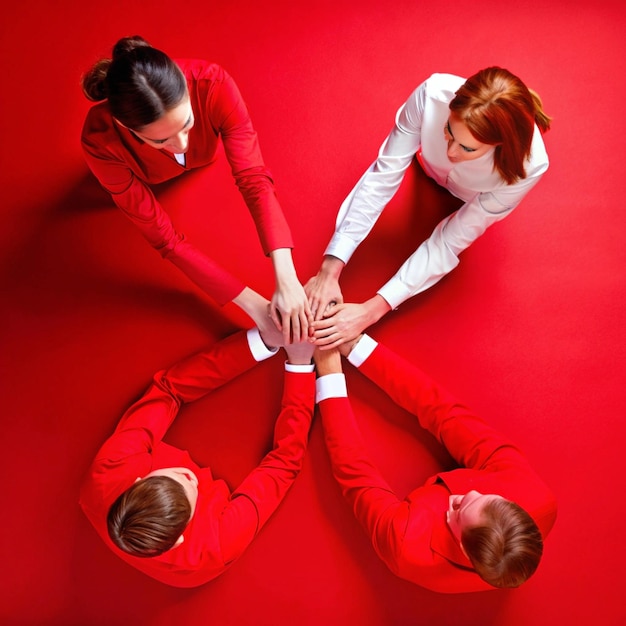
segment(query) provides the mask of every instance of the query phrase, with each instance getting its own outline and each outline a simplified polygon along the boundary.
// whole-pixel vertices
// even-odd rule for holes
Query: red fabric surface
[[[36,0],[4,8],[0,31],[3,62],[0,171],[2,189],[0,362],[4,498],[0,552],[3,556],[0,620],[3,624],[179,624],[288,625],[486,624],[490,625],[623,624],[626,618],[622,594],[624,483],[621,456],[626,435],[624,368],[626,354],[624,213],[619,188],[625,176],[622,151],[626,14],[621,1],[613,0],[503,4],[497,1],[418,3],[413,0],[294,3],[213,2],[88,4],[70,0],[55,4]],[[518,445],[558,497],[559,515],[537,574],[519,590],[441,596],[396,578],[376,556],[333,482],[318,420],[314,424],[304,470],[281,507],[242,558],[225,575],[194,591],[168,588],[129,567],[105,547],[78,508],[78,486],[94,454],[155,372],[247,322],[233,307],[219,310],[173,267],[162,261],[98,186],[83,161],[78,138],[88,104],[78,86],[80,73],[124,35],[138,33],[173,56],[206,58],[222,65],[235,79],[247,103],[296,244],[295,261],[303,282],[316,271],[341,201],[373,159],[398,107],[419,82],[436,70],[466,75],[493,63],[509,68],[540,93],[555,125],[545,138],[552,166],[540,184],[508,219],[492,228],[461,257],[461,266],[432,289],[411,300],[372,329],[372,334],[412,360]],[[278,359],[235,381],[206,402],[187,407],[167,437],[234,486],[267,451],[280,397],[281,365]],[[273,287],[272,265],[262,254],[253,225],[222,154],[215,166],[158,187],[159,198],[178,226],[235,274],[269,297]],[[343,275],[344,296],[353,300],[370,296],[455,202],[414,167],[368,240],[359,248]],[[349,372],[348,382],[363,432],[389,482],[401,493],[451,463],[437,444],[358,373]],[[209,221],[202,209],[207,196],[226,210]]]

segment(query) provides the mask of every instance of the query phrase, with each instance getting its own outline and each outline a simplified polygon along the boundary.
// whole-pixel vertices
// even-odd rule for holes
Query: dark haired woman
[[[305,286],[315,321],[311,326],[312,340],[324,350],[353,339],[388,312],[409,298],[431,287],[459,263],[458,255],[475,241],[489,226],[510,214],[548,168],[548,159],[541,135],[550,128],[550,118],[544,113],[539,97],[518,78],[505,69],[490,66],[466,80],[449,74],[434,74],[417,88],[397,113],[394,127],[380,149],[378,157],[342,204],[337,219],[335,233],[328,246],[320,270]],[[386,205],[396,192],[407,169],[416,155],[426,174],[466,203],[443,220],[389,281],[370,299],[363,303],[344,304],[339,283],[340,273],[357,247],[367,236]]]
[[[306,336],[310,319],[308,302],[295,270],[291,253],[293,245],[290,231],[276,196],[272,179],[264,164],[255,131],[245,104],[232,78],[218,65],[199,60],[173,60],[139,36],[120,39],[113,49],[112,59],[101,59],[83,76],[82,85],[87,98],[98,103],[89,110],[82,132],[82,145],[87,164],[117,205],[141,231],[147,241],[221,305],[231,301],[245,310],[262,329],[269,322],[266,311],[262,316],[258,295],[196,248],[175,228],[170,218],[156,199],[149,185],[169,180],[189,170],[212,164],[221,138],[237,185],[254,219],[264,252],[271,257],[276,277],[276,289],[270,305],[271,318],[283,334],[286,342]]]

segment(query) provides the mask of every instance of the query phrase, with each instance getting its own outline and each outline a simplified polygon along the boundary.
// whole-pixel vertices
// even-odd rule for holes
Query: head
[[[507,70],[497,67],[488,67],[471,76],[459,89],[450,103],[450,124],[461,124],[464,128],[478,144],[494,147],[494,167],[508,185],[526,177],[524,162],[530,154],[535,124],[544,132],[550,128],[550,119],[543,111],[541,101],[538,95],[527,88],[523,82]]]
[[[143,135],[150,139],[149,143],[157,148],[172,148],[171,151],[185,152],[186,142],[169,145],[167,141],[182,133],[186,136],[193,124],[193,120],[185,76],[176,63],[163,52],[151,46],[140,36],[121,38],[114,47],[111,59],[100,59],[82,78],[83,91],[88,99],[95,101],[107,99],[112,115],[118,123],[134,132],[143,139]]]
[[[477,573],[487,582],[495,587],[506,588],[517,587],[527,580],[535,571],[541,558],[543,547],[543,542],[540,531],[530,516],[518,505],[496,494],[482,494],[476,491],[471,491],[463,496],[456,495],[450,496],[450,504],[447,514],[449,526]]]
[[[141,557],[154,557],[180,545],[184,539],[183,533],[194,513],[198,495],[198,480],[191,470],[184,468],[164,468],[150,473],[143,478],[138,478],[132,486],[120,495],[110,508],[107,519],[109,536],[117,547],[131,555]]]

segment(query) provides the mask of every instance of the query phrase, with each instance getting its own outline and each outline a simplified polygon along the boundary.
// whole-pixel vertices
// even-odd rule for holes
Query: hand
[[[276,326],[271,317],[270,308],[270,303],[267,301],[266,312],[264,317],[257,322],[257,326],[260,332],[261,338],[268,349],[272,349],[285,346],[283,334]]]
[[[354,340],[368,327],[380,319],[391,307],[378,293],[375,297],[361,304],[351,303],[338,305],[331,308],[324,319],[314,322],[311,326],[311,340],[319,349],[324,350],[336,348],[342,344]]]
[[[305,340],[300,342],[295,342],[284,346],[288,358],[288,362],[292,364],[311,364],[312,359],[315,348],[309,341]]]
[[[305,286],[305,290],[314,320],[321,320],[328,311],[330,306],[343,303],[343,298],[339,283],[339,277],[344,264],[341,260],[334,257],[326,256],[318,274],[310,279]]]
[[[270,304],[267,299],[248,287],[247,287],[232,301],[250,316],[259,330],[263,341],[268,348],[275,348],[284,346],[284,341],[282,332],[278,330],[271,317],[270,310]]]
[[[313,321],[307,298],[304,289],[297,279],[280,281],[270,303],[270,315],[277,329],[281,330],[283,337],[283,345],[287,345],[292,342],[306,341],[309,333],[309,323]]]
[[[290,249],[286,248],[278,248],[270,253],[275,271],[276,283],[276,290],[271,300],[270,311],[271,317],[277,327],[283,334],[283,342],[285,346],[292,342],[304,341],[309,333],[309,324],[313,321],[307,297],[296,273]]]

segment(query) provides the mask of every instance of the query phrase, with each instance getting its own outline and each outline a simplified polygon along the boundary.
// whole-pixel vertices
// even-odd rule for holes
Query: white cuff
[[[351,351],[348,356],[348,361],[355,367],[360,367],[363,363],[371,354],[377,346],[379,344],[369,336],[364,334]]]
[[[398,278],[394,276],[383,286],[377,292],[390,306],[394,311],[401,304],[413,295],[410,289]]]
[[[333,373],[321,377],[316,380],[316,404],[328,398],[343,397],[347,397],[347,388],[344,373]]]
[[[255,327],[248,330],[247,335],[248,344],[253,357],[255,361],[259,362],[269,358],[278,352],[279,348],[275,348],[271,350],[265,345],[260,335],[259,329]]]
[[[289,372],[298,373],[311,373],[315,371],[314,364],[292,364],[288,362],[285,362],[285,371]]]
[[[330,255],[338,258],[345,263],[347,263],[356,249],[359,242],[356,242],[349,237],[339,232],[335,232],[324,253],[324,255]]]

